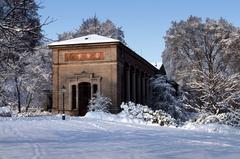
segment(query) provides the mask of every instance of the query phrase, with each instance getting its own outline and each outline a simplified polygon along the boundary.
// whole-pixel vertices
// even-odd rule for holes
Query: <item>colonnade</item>
[[[136,68],[132,65],[125,64],[124,69],[124,87],[125,91],[124,100],[126,102],[131,101],[140,104],[144,104],[144,105],[149,103],[150,93],[149,80],[150,76],[143,71],[138,68]]]

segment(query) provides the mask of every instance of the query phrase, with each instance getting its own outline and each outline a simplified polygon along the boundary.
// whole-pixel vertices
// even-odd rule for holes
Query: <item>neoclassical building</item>
[[[122,102],[132,101],[136,103],[144,104],[148,104],[151,96],[149,82],[150,77],[160,72],[159,70],[140,56],[119,41],[114,39],[93,34],[78,38],[52,43],[48,46],[52,49],[53,57],[53,106],[52,108],[54,112],[62,112],[64,102],[64,108],[66,113],[72,115],[77,115],[84,116],[88,110],[88,101],[99,91],[105,96],[109,97],[112,101],[112,105],[109,112],[116,113],[120,111],[120,106]],[[63,85],[66,89],[66,92],[60,92]]]

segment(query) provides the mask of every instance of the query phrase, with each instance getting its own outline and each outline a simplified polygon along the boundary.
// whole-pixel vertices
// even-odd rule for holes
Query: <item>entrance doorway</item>
[[[91,97],[91,84],[87,82],[81,82],[83,83],[79,83],[78,86],[79,93],[78,94],[78,100],[79,114],[80,116],[84,116],[87,113],[88,109],[88,104]]]

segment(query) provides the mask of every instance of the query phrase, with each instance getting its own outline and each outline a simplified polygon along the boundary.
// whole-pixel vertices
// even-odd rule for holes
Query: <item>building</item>
[[[53,112],[62,112],[64,102],[65,113],[72,115],[77,115],[84,116],[88,110],[88,100],[92,97],[99,91],[105,96],[111,97],[112,105],[109,112],[116,113],[121,111],[120,106],[122,102],[132,101],[136,103],[147,104],[150,98],[150,93],[149,78],[160,71],[133,51],[119,41],[114,39],[93,34],[86,36],[77,38],[58,42],[54,42],[49,45],[53,53]],[[64,94],[60,91],[63,86],[67,89]]]

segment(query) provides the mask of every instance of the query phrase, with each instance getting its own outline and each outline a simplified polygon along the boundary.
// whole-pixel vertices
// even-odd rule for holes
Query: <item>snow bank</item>
[[[123,113],[116,114],[112,114],[103,112],[88,112],[83,118],[95,119],[100,120],[107,121],[111,121],[125,123],[143,124],[146,124],[146,122],[142,121],[143,120],[130,118],[125,114]]]
[[[240,135],[240,129],[232,127],[233,126],[228,126],[228,125],[212,123],[210,124],[202,124],[202,125],[200,124],[189,122],[187,123],[181,127],[179,128],[184,129],[198,131],[206,132],[210,133],[214,133],[231,134]]]
[[[131,117],[126,111],[122,111],[121,113],[117,114],[113,114],[102,112],[88,112],[84,117],[80,117],[66,116],[66,121],[83,121],[87,120],[98,121],[108,121],[116,123],[136,124],[154,126],[160,125],[158,124],[142,120],[142,118],[137,118],[134,116]],[[211,123],[207,124],[199,124],[195,122],[187,122],[186,124],[182,126],[177,128],[178,129],[190,130],[198,132],[216,133],[223,134],[229,134],[240,135],[240,129],[230,126],[222,124],[215,124]],[[9,118],[0,118],[0,121],[62,121],[61,116],[61,114],[53,115],[47,112],[38,112],[40,113],[30,114],[24,114],[22,113],[15,116],[14,114]],[[10,107],[1,107],[0,112],[0,114],[6,114],[10,112],[11,114],[11,110]],[[164,126],[171,127],[175,127],[172,125],[166,125]]]
[[[66,120],[69,121],[74,120],[81,121],[84,119],[88,120],[88,119],[92,120],[92,119],[100,121],[107,121],[123,123],[138,124],[142,124],[146,125],[147,123],[139,119],[136,119],[130,118],[125,114],[124,113],[114,114],[107,113],[105,112],[95,111],[93,112],[89,112],[84,116],[83,117],[77,116],[72,116],[66,115]],[[20,120],[27,121],[35,121],[50,120],[48,121],[57,120],[62,120],[62,116],[61,114],[53,115],[51,113],[47,112],[43,112],[37,111],[39,112],[31,113],[33,112],[26,113],[14,114],[14,112],[10,118],[0,118],[0,121],[18,121],[16,120],[22,121]]]
[[[155,124],[148,122],[144,121],[141,119],[133,118],[128,115],[125,111],[120,112],[122,113],[117,114],[113,114],[102,112],[89,112],[83,117],[80,118],[90,119],[94,119],[104,121],[109,121],[123,123],[137,124],[152,125],[158,125],[160,124]],[[187,122],[186,124],[180,127],[175,127],[180,129],[191,130],[200,132],[215,133],[219,133],[228,135],[229,134],[240,135],[240,129],[230,126],[222,124],[212,124],[214,123],[208,124],[198,124],[194,122]],[[70,120],[74,118],[75,119],[79,117],[68,117]],[[169,125],[169,127],[174,127],[174,126],[173,125]]]
[[[196,123],[201,124],[206,124],[215,123],[227,125],[240,128],[240,109],[236,109],[236,110],[219,114],[211,114],[203,113],[199,114],[197,118]]]
[[[44,116],[42,117],[46,116],[51,115],[51,113],[46,111],[42,111],[38,109],[35,110],[26,112],[18,113],[14,114],[13,117],[18,118],[25,117],[29,117]]]

